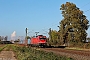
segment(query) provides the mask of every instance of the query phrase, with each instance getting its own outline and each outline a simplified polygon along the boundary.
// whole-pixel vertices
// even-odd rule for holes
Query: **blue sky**
[[[90,22],[90,11],[86,11],[90,9],[89,7],[90,5],[90,1],[88,0],[87,1],[83,0],[0,0],[0,35],[5,36],[6,36],[6,35],[10,37],[11,34],[15,31],[16,31],[16,35],[19,36],[25,36],[25,30],[26,26],[29,30],[27,31],[31,32],[27,35],[31,36],[35,35],[35,32],[41,32],[38,34],[42,34],[47,35],[47,33],[50,27],[51,28],[54,30],[58,30],[60,28],[56,27],[58,26],[60,21],[61,21],[63,17],[62,18],[61,11],[59,9],[61,5],[62,4],[67,2],[71,2],[77,5],[77,7],[79,7],[83,12],[84,10],[84,14],[88,17],[87,18]],[[88,32],[88,36],[90,36],[90,27],[87,32]]]

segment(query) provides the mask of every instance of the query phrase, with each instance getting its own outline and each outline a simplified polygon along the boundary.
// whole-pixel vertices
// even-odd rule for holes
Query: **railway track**
[[[58,48],[42,48],[40,49],[48,52],[52,52],[56,54],[65,56],[73,58],[76,60],[90,60],[90,51],[87,51],[75,50],[64,49]]]

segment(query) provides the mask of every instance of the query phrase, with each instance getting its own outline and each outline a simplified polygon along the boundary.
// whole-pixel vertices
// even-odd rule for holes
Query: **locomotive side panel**
[[[37,38],[31,38],[31,44],[37,44],[38,41]]]

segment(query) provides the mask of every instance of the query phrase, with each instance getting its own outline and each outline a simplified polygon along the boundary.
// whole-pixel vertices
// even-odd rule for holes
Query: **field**
[[[8,46],[3,44],[1,45],[0,46],[0,52],[6,47]]]
[[[2,50],[7,51],[13,51],[15,55],[15,58],[18,60],[74,60],[72,58],[63,56],[61,55],[57,55],[52,52],[47,52],[43,51],[38,48],[29,48],[25,47],[21,46],[23,47],[16,45],[12,45],[14,44],[10,45],[6,45],[6,47]]]

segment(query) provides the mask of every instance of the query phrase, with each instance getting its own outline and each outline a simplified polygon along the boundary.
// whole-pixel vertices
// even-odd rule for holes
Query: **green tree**
[[[60,9],[62,12],[63,19],[61,20],[60,25],[60,38],[63,43],[68,43],[70,41],[79,43],[77,42],[81,42],[86,40],[87,33],[86,32],[87,28],[88,30],[89,24],[88,26],[89,22],[86,18],[86,16],[82,13],[84,12],[80,10],[75,4],[68,2],[65,3],[67,4],[62,4]]]
[[[88,37],[87,40],[90,40],[90,37]]]
[[[51,38],[49,42],[51,43],[49,44],[56,45],[58,42],[58,32],[55,30],[51,30],[51,34],[50,32],[51,36]]]
[[[19,44],[20,43],[20,39],[18,39],[14,41],[15,44]]]
[[[0,40],[1,42],[2,38],[0,35]]]

